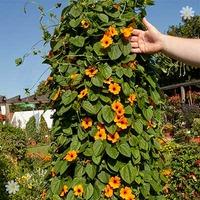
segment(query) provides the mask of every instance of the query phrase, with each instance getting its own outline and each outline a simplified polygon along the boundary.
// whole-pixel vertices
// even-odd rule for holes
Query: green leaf
[[[130,54],[131,50],[131,43],[129,42],[125,42],[121,41],[119,44],[120,49],[125,57],[126,56],[129,54]]]
[[[141,137],[138,138],[139,142],[139,146],[141,149],[148,150],[148,143]]]
[[[64,39],[60,39],[55,45],[53,48],[53,51],[57,51],[60,47],[62,47],[64,43]]]
[[[76,28],[80,23],[81,22],[81,18],[77,18],[79,19],[73,19],[69,21],[69,25],[73,28]]]
[[[99,19],[103,22],[108,23],[109,21],[109,17],[105,14],[102,13],[97,15]]]
[[[147,198],[148,198],[148,197],[150,194],[150,184],[148,183],[144,183],[141,188],[141,192],[144,197]]]
[[[59,194],[61,190],[62,186],[61,184],[61,180],[60,180],[56,177],[52,179],[51,184],[51,190],[53,193],[54,194]]]
[[[120,50],[118,45],[112,45],[108,52],[108,54],[111,60],[115,60],[119,58],[120,57],[122,53],[121,50]]]
[[[103,56],[104,54],[102,51],[102,47],[100,42],[96,42],[93,47],[93,49],[98,56]]]
[[[95,156],[98,156],[102,154],[103,152],[105,147],[104,146],[103,142],[99,140],[96,140],[93,145],[93,151]]]
[[[108,183],[110,176],[109,174],[104,171],[101,171],[98,175],[98,179],[103,183]]]
[[[132,153],[135,159],[136,159],[140,156],[140,152],[139,149],[135,148],[130,149],[132,150]]]
[[[141,121],[142,120],[137,119],[134,123],[134,125],[133,126],[135,131],[140,134],[143,132],[143,125]]]
[[[22,58],[18,58],[14,60],[16,61],[15,62],[16,66],[18,66],[22,64],[23,63],[23,59]]]
[[[103,65],[99,67],[99,69],[104,78],[107,79],[112,75],[112,68],[109,66],[107,65]]]
[[[131,68],[124,68],[123,71],[125,76],[128,76],[126,77],[131,78],[133,76],[133,72]]]
[[[101,155],[99,156],[97,156],[93,155],[92,157],[92,161],[97,165],[99,165],[101,161],[102,157]]]
[[[82,36],[76,36],[74,37],[70,37],[69,42],[70,40],[70,44],[71,43],[75,46],[79,47],[83,47],[85,42],[85,38]]]
[[[116,70],[116,74],[119,78],[123,78],[122,77],[124,74],[123,69],[121,67],[117,67]]]
[[[144,77],[146,78],[146,79],[150,84],[153,88],[156,88],[156,84],[152,78],[150,78],[152,77],[148,75]]]
[[[70,92],[72,91],[68,90],[62,95],[62,103],[65,105],[69,105],[69,104],[73,102],[71,101],[74,101],[78,94],[76,91]]]
[[[131,149],[129,145],[127,144],[129,143],[123,143],[119,145],[118,148],[119,152],[123,155],[127,157],[131,157]]]
[[[80,16],[81,12],[82,14],[83,7],[80,5],[74,5],[71,9],[69,13],[71,15],[75,18],[78,18],[76,17]]]
[[[108,123],[111,123],[114,119],[114,113],[111,108],[110,106],[106,105],[102,108],[102,112],[101,110],[102,114],[102,116],[104,120]]]
[[[120,85],[122,86],[122,90],[125,95],[125,96],[129,96],[131,92],[131,89],[128,83],[126,82],[124,82]]]
[[[106,152],[108,156],[114,159],[118,159],[117,158],[119,154],[119,153],[116,148],[112,147],[110,146],[112,145],[108,145],[106,148]]]
[[[132,146],[137,146],[139,142],[137,137],[133,135],[129,138],[129,144]]]
[[[110,124],[112,125],[106,125],[105,127],[108,132],[112,134],[114,134],[117,130],[117,126],[114,124]]]
[[[86,172],[89,177],[89,178],[93,180],[96,175],[96,171],[97,169],[96,165],[92,164],[94,165],[90,164],[87,164],[86,168],[85,169]]]
[[[97,75],[91,78],[91,80],[92,84],[98,87],[102,87],[103,85],[103,79],[104,81],[103,77],[99,76],[101,75]]]
[[[145,118],[149,121],[152,119],[153,115],[153,111],[151,107],[147,108],[149,109],[145,109],[145,108],[142,110]]]
[[[70,191],[69,191],[67,195],[66,200],[75,200],[75,197],[72,190]]]
[[[138,174],[137,168],[132,165],[130,161],[128,164],[121,168],[123,169],[120,170],[120,174],[122,178],[126,183],[131,184],[135,179]]]
[[[97,112],[98,112],[92,104],[88,101],[83,101],[82,104],[83,109],[87,112],[91,114],[97,114]]]
[[[154,190],[158,193],[162,191],[162,185],[158,182],[157,182],[152,179],[150,182],[151,185]]]
[[[86,190],[85,197],[86,200],[90,199],[90,197],[92,197],[94,190],[94,189],[91,183],[90,184],[86,186]]]

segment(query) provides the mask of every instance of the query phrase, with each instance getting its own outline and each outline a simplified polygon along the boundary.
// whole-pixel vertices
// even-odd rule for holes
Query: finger
[[[139,49],[141,48],[132,48],[131,51],[133,53],[141,53],[143,52]]]
[[[131,42],[131,47],[134,48],[138,48],[139,47],[138,42]]]
[[[129,38],[129,41],[132,42],[137,42],[138,40],[138,36],[133,36]]]
[[[137,36],[143,32],[143,31],[138,29],[134,29],[132,33],[132,35],[133,35]]]
[[[155,27],[150,23],[148,22],[146,18],[143,18],[142,21],[145,26],[147,29],[152,29],[150,28]]]

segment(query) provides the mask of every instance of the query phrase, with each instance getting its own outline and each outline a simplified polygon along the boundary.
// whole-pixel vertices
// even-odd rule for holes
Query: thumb
[[[145,26],[147,29],[148,30],[154,28],[154,26],[150,23],[148,22],[146,18],[143,18],[142,21]]]

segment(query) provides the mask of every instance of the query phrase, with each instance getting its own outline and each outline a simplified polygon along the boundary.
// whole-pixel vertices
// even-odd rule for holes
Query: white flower
[[[181,16],[184,20],[191,19],[191,17],[195,16],[194,15],[194,11],[192,9],[194,8],[187,6],[186,7],[182,7],[182,8],[181,12],[180,10]]]
[[[19,191],[19,184],[13,180],[10,181],[9,180],[5,186],[6,187],[6,191],[10,194],[14,194]]]

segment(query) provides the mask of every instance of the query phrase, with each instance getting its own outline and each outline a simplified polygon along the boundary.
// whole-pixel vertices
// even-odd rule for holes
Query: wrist
[[[167,45],[168,35],[162,34],[161,32],[160,37],[160,52],[164,53],[166,51],[167,47]]]

